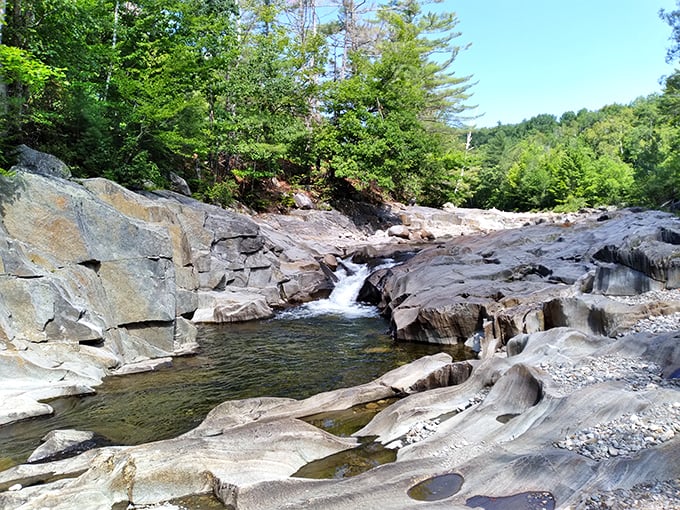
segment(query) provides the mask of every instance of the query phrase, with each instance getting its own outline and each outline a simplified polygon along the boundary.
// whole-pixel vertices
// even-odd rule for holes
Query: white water
[[[366,265],[355,264],[349,260],[341,261],[335,274],[338,279],[332,292],[328,298],[308,303],[282,313],[278,317],[293,318],[301,318],[325,315],[340,315],[348,318],[369,317],[378,316],[378,310],[375,306],[358,303],[356,299],[364,281],[373,270],[394,265],[394,263],[390,261],[372,270]]]

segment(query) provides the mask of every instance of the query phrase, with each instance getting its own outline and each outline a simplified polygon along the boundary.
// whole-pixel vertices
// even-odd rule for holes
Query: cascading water
[[[333,290],[328,298],[308,303],[282,313],[278,317],[288,319],[311,317],[326,315],[340,315],[348,318],[373,317],[378,315],[378,311],[375,306],[358,303],[356,300],[363,283],[372,271],[382,268],[394,266],[394,262],[390,260],[385,261],[382,265],[371,269],[368,265],[354,263],[349,260],[342,260],[335,273],[337,281]]]

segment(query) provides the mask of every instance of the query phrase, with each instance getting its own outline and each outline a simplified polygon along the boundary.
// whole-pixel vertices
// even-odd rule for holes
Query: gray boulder
[[[95,433],[90,431],[81,431],[69,429],[67,430],[56,430],[50,431],[47,435],[42,438],[43,443],[31,454],[27,460],[28,463],[43,461],[56,456],[77,453],[90,449],[95,446]]]
[[[314,204],[309,196],[301,192],[293,193],[293,198],[295,205],[298,209],[309,210],[314,209]]]
[[[191,190],[187,183],[185,179],[173,172],[169,172],[169,179],[173,190],[186,196],[191,196]]]
[[[285,304],[285,299],[302,302],[327,289],[327,279],[308,247],[297,247],[290,236],[265,235],[259,225],[244,215],[205,204],[173,192],[134,193],[105,179],[89,179],[78,183],[30,172],[16,172],[12,177],[0,177],[0,353],[4,367],[0,380],[20,381],[23,386],[4,385],[0,390],[6,405],[0,406],[0,422],[5,423],[53,411],[39,399],[89,392],[108,374],[153,369],[170,357],[197,351],[195,322],[222,322],[269,317],[273,307]],[[40,155],[24,149],[24,166]]]
[[[71,178],[71,172],[67,165],[58,158],[52,155],[38,151],[22,144],[16,148],[16,152],[17,164],[11,169],[14,171],[23,171],[42,175],[67,179]]]

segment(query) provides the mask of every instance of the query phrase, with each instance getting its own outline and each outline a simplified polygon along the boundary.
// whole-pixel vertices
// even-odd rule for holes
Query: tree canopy
[[[0,169],[11,166],[13,148],[22,143],[55,154],[69,164],[77,177],[104,176],[131,187],[165,186],[173,173],[185,177],[197,197],[224,205],[235,197],[259,209],[290,202],[285,189],[304,188],[324,200],[340,197],[352,191],[383,199],[415,200],[430,205],[453,204],[519,210],[625,204],[659,205],[679,200],[680,80],[677,73],[666,79],[664,93],[595,111],[567,112],[559,118],[543,114],[518,124],[478,129],[467,128],[465,114],[473,78],[456,74],[456,57],[463,49],[455,13],[423,0],[392,0],[373,3],[337,0],[319,7],[314,0],[134,0],[1,0],[0,9]],[[680,56],[680,9],[659,14],[672,26],[675,41],[668,53],[669,62]]]

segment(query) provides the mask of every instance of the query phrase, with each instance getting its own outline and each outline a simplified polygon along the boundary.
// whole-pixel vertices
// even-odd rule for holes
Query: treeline
[[[135,0],[2,0],[5,21],[0,34],[2,153],[5,167],[11,162],[11,149],[21,143],[58,155],[81,176],[105,176],[129,186],[163,185],[172,172],[183,176],[201,198],[226,204],[233,194],[255,206],[273,177],[329,195],[344,189],[369,190],[402,199],[421,194],[450,169],[451,127],[462,110],[469,79],[453,76],[452,65],[459,48],[453,44],[457,19],[453,13],[425,11],[418,0],[392,0],[375,5],[345,0],[317,7],[314,0]]]
[[[305,189],[325,201],[355,192],[379,199],[415,200],[428,205],[453,204],[508,209],[574,208],[605,204],[644,204],[657,206],[677,199],[679,130],[676,101],[680,77],[668,78],[665,93],[593,112],[566,113],[559,120],[546,114],[516,125],[474,130],[466,128],[465,110],[472,78],[455,73],[455,60],[459,51],[456,15],[421,0],[378,0],[374,3],[352,0],[328,0],[322,5],[315,0],[0,0],[0,169],[11,167],[13,148],[22,143],[56,155],[68,163],[77,177],[104,176],[131,187],[166,186],[174,173],[185,178],[198,198],[225,205],[235,197],[255,208],[290,205],[291,197],[285,190]],[[680,16],[675,12],[662,14],[674,29]]]
[[[596,111],[567,112],[558,119],[550,115],[540,115],[522,123],[478,130],[472,134],[473,148],[467,156],[467,166],[460,189],[465,189],[465,195],[456,196],[459,203],[477,207],[495,207],[506,210],[532,210],[541,209],[574,210],[584,207],[607,205],[639,205],[657,207],[671,204],[679,198],[680,184],[680,131],[668,101],[677,91],[671,90],[672,84],[669,80],[666,93],[638,99],[628,105],[611,105]]]

